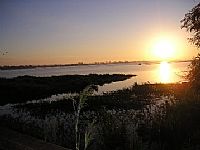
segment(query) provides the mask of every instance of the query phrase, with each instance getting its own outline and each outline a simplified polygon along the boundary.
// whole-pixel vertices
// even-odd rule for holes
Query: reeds
[[[182,149],[186,150],[197,149],[199,148],[200,127],[200,97],[198,93],[188,88],[186,84],[147,84],[143,85],[135,85],[131,88],[117,91],[98,96],[99,95],[90,96],[91,92],[84,91],[78,96],[74,97],[74,108],[71,99],[66,100],[54,101],[50,103],[46,102],[39,104],[28,104],[17,106],[13,109],[19,111],[15,113],[0,118],[1,124],[4,123],[4,125],[10,126],[19,130],[23,129],[23,132],[31,132],[32,135],[46,140],[72,149],[76,149],[76,145],[80,149],[98,149],[107,150],[111,149],[144,150],[173,150]],[[75,141],[79,139],[79,143]],[[14,122],[15,126],[12,126]]]

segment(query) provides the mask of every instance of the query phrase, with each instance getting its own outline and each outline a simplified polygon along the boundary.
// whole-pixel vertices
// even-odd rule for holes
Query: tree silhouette
[[[183,18],[181,21],[182,25],[181,28],[186,28],[187,31],[191,33],[192,33],[192,37],[188,38],[190,42],[199,48],[200,46],[200,3],[196,6],[192,9],[192,10],[185,14],[184,20]]]
[[[199,4],[195,6],[192,10],[185,14],[185,17],[181,20],[182,26],[181,24],[181,28],[186,28],[186,30],[192,34],[192,37],[188,38],[190,42],[196,46],[198,48],[200,48],[200,2]],[[186,77],[189,81],[189,82],[193,88],[198,89],[199,89],[200,85],[200,54],[198,54],[192,61],[190,65],[189,64],[190,69]]]

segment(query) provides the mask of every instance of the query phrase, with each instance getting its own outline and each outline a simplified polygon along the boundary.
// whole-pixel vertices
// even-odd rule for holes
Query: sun
[[[173,42],[168,39],[160,39],[154,43],[153,48],[153,54],[157,59],[166,60],[172,59],[175,54],[175,50]]]

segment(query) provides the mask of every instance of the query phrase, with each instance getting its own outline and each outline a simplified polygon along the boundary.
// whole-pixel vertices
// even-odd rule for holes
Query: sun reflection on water
[[[160,82],[164,83],[168,83],[171,82],[172,79],[171,78],[172,70],[170,64],[167,62],[161,62],[160,65],[159,72]]]

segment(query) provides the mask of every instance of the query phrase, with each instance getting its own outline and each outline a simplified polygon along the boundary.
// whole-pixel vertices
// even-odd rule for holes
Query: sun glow
[[[162,60],[169,60],[173,58],[175,54],[175,48],[173,42],[167,39],[161,39],[157,40],[153,46],[153,50],[152,48],[153,54],[157,59]]]
[[[169,63],[165,62],[161,62],[160,65],[160,70],[159,68],[160,74],[160,81],[163,83],[169,83],[171,80],[171,75],[172,71],[170,67]]]

